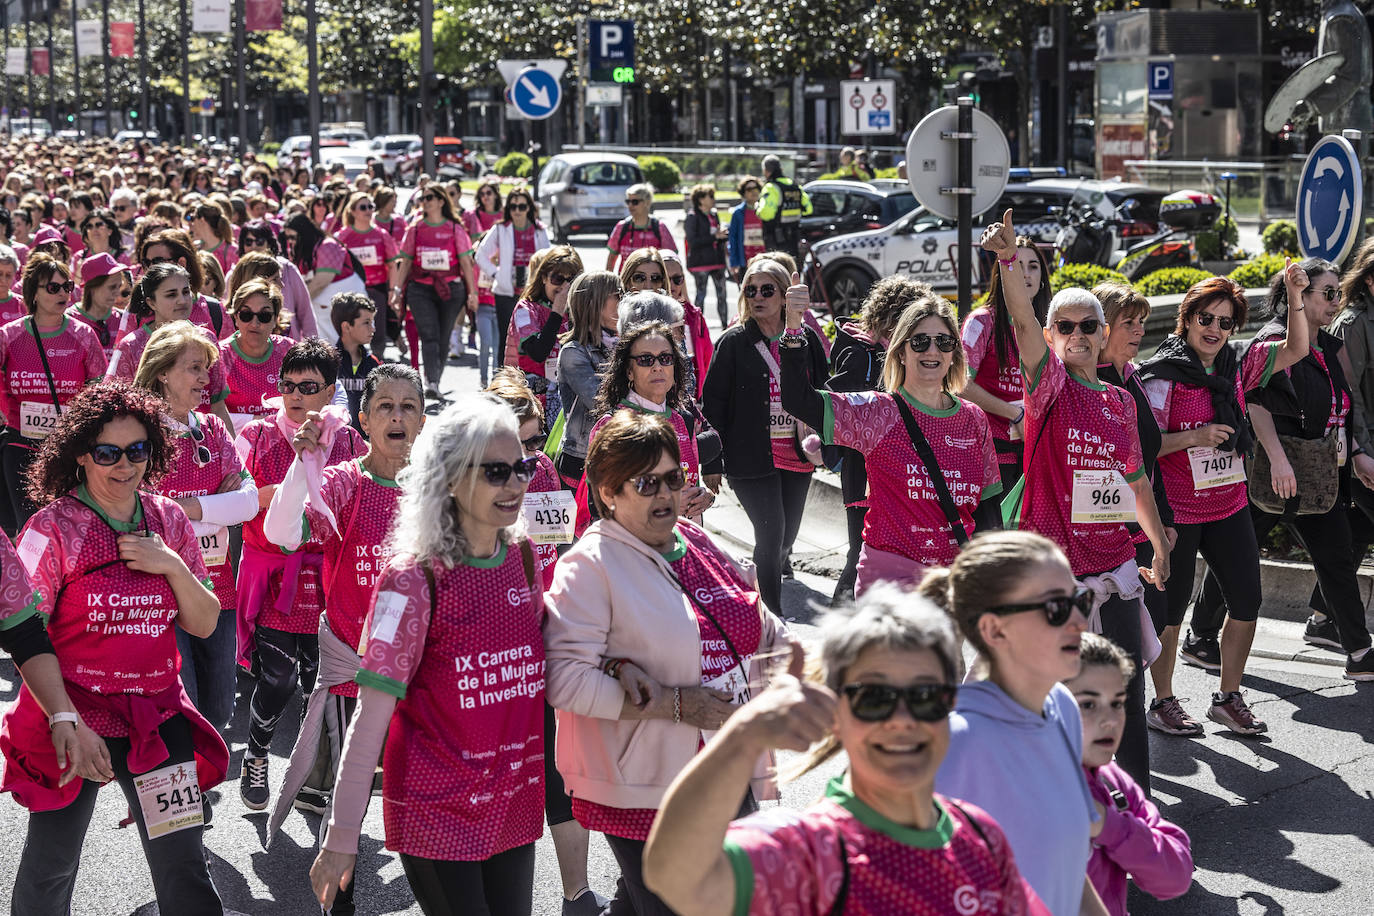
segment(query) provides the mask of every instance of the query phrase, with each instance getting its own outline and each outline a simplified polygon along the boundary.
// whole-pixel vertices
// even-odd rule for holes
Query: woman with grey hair
[[[524,454],[514,414],[506,403],[485,392],[449,408],[428,423],[413,446],[410,465],[398,474],[401,495],[389,541],[391,555],[378,579],[363,632],[368,635],[358,676],[359,708],[351,725],[335,788],[333,817],[310,877],[320,903],[328,910],[338,889],[351,881],[374,767],[385,741],[383,801],[387,848],[397,851],[423,913],[531,913],[535,843],[543,829],[544,778],[542,765],[544,700],[543,595],[532,548],[519,527],[523,497],[538,463]]]
[[[646,883],[682,916],[723,916],[730,913],[950,912],[950,889],[956,887],[955,908],[964,913],[961,898],[1005,915],[1033,913],[1040,902],[1019,874],[1007,839],[993,819],[978,808],[934,792],[935,779],[950,742],[949,718],[957,694],[959,654],[949,617],[930,602],[886,583],[866,591],[855,609],[827,614],[821,632],[819,684],[804,679],[802,650],[794,645],[787,671],[736,714],[670,786],[645,850],[644,872]],[[808,752],[798,776],[844,750],[849,769],[829,782],[823,799],[803,810],[776,809],[730,823],[758,754],[776,748]]]
[[[1050,300],[1044,328],[1038,323],[1017,250],[1010,209],[983,234],[982,247],[998,256],[1004,294],[1024,372],[1026,448],[1022,481],[1003,502],[1003,514],[1009,525],[1034,531],[1057,543],[1066,552],[1072,572],[1093,594],[1090,628],[1109,637],[1129,653],[1140,670],[1159,654],[1153,623],[1143,602],[1145,584],[1162,591],[1169,576],[1170,542],[1161,521],[1141,451],[1134,396],[1121,388],[1098,380],[1098,369],[1107,334],[1102,306],[1089,290],[1064,288]],[[1149,772],[1143,688],[1130,698],[1121,749],[1129,773],[1148,791]],[[1137,522],[1155,550],[1150,570],[1136,565],[1134,540],[1126,522]]]
[[[632,326],[650,322],[660,322],[671,327],[682,324],[684,317],[684,312],[680,303],[665,294],[650,292],[634,292],[621,299],[617,317],[618,334],[622,335]]]
[[[617,264],[622,263],[629,254],[638,249],[647,248],[677,250],[677,245],[666,224],[654,217],[651,212],[654,199],[654,189],[649,183],[638,183],[626,190],[626,204],[629,215],[614,225],[607,242],[608,252],[606,270],[618,270]]]

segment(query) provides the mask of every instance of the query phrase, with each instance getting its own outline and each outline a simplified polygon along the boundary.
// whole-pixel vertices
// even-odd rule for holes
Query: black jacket
[[[705,417],[721,436],[725,473],[731,477],[754,478],[768,476],[774,472],[769,431],[769,369],[754,345],[765,338],[754,321],[747,321],[728,328],[717,341],[712,361],[704,383],[702,406]],[[825,350],[815,331],[804,328],[808,343],[806,348],[811,385],[815,386],[828,377]]]
[[[855,322],[840,322],[830,357],[830,377],[826,386],[830,391],[841,392],[871,391],[882,388],[882,374],[886,354],[884,348],[865,334]],[[840,452],[843,460],[839,470],[843,500],[848,505],[864,500],[867,494],[867,476],[863,453],[844,447]]]
[[[687,248],[686,259],[687,270],[722,268],[726,265],[725,239],[716,239],[715,232],[719,227],[713,228],[710,219],[698,209],[694,208],[686,216],[684,222],[684,235]]]

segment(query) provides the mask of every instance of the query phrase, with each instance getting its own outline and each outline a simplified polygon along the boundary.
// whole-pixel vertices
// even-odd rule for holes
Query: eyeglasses
[[[640,284],[648,283],[655,284],[661,284],[664,280],[664,274],[647,274],[643,272],[636,272],[629,277],[633,283]]]
[[[212,455],[208,448],[203,444],[205,439],[205,434],[200,428],[198,422],[192,420],[191,424],[188,428],[190,435],[197,444],[195,456],[195,460],[198,466],[203,467],[207,466],[212,459]]]
[[[549,437],[548,434],[540,433],[523,440],[522,438],[521,443],[526,451],[541,451],[547,442]]]
[[[113,212],[125,212],[132,208],[130,205],[117,205],[112,207]]]
[[[674,286],[682,285],[685,281],[685,277],[681,274],[674,275],[669,275],[667,279]]]
[[[950,353],[954,351],[958,343],[958,339],[949,334],[939,333],[933,336],[925,333],[917,333],[907,340],[908,345],[913,352],[924,353],[928,351],[933,343],[940,353]]]
[[[1207,327],[1212,326],[1214,319],[1222,331],[1230,331],[1236,326],[1237,322],[1233,317],[1227,316],[1219,316],[1212,313],[1204,312],[1199,312],[1194,316],[1197,323],[1200,327]]]
[[[773,297],[777,292],[777,287],[769,282],[758,286],[751,284],[744,287],[742,291],[746,299],[762,298],[767,299]]]
[[[424,194],[421,198],[422,202],[429,202],[443,199],[439,195],[433,194]]]
[[[62,293],[71,294],[75,288],[75,284],[70,280],[64,283],[60,282],[48,282],[45,286],[46,291],[50,294],[55,295]]]
[[[1324,298],[1328,303],[1334,300],[1340,295],[1339,290],[1333,287],[1327,287],[1320,289],[1308,289],[1307,292],[1311,292]]]
[[[573,278],[563,273],[553,272],[555,273],[550,273],[546,281],[555,286],[561,286],[569,282]]]
[[[518,482],[525,483],[531,481],[537,469],[538,455],[527,457],[512,463],[502,462],[483,462],[478,465],[482,470],[487,482],[495,486],[505,485],[513,474]]]
[[[636,206],[642,203],[644,201],[640,198],[627,198],[626,201],[627,206]]]
[[[318,394],[324,386],[320,382],[313,380],[305,380],[297,382],[280,379],[277,384],[277,390],[283,394],[291,394],[296,392],[308,396]]]
[[[631,357],[635,364],[643,368],[650,368],[656,363],[660,366],[668,367],[672,365],[674,361],[674,357],[672,351],[665,351],[655,354],[638,354]]]
[[[663,475],[647,474],[633,479],[631,483],[636,493],[646,497],[653,497],[658,495],[662,485],[666,485],[670,491],[675,492],[680,491],[687,481],[681,469],[673,469]]]
[[[1086,617],[1090,613],[1092,602],[1092,593],[1081,586],[1071,596],[1055,596],[1039,602],[993,606],[988,608],[986,612],[1001,616],[1030,611],[1043,611],[1049,625],[1055,627],[1063,626],[1070,618],[1073,611],[1077,610]]]
[[[263,247],[270,248],[270,244],[269,240],[260,237],[246,236],[243,241],[244,247],[249,248]]]
[[[1071,335],[1079,328],[1084,335],[1091,335],[1096,333],[1100,325],[1100,321],[1094,317],[1076,322],[1066,319],[1057,319],[1053,324],[1060,335],[1067,336]]]
[[[354,209],[361,212],[371,212],[376,209],[374,205],[370,203],[359,203]]]
[[[274,311],[270,309],[255,311],[245,308],[240,308],[236,313],[236,318],[240,323],[247,324],[255,320],[259,323],[266,325],[273,325],[276,321],[276,315]]]
[[[524,203],[514,204],[510,205],[511,212],[525,212],[529,210],[529,205]]]
[[[127,457],[132,464],[144,464],[149,460],[152,446],[148,440],[141,440],[122,447],[103,443],[99,443],[93,446],[90,451],[91,458],[99,466],[112,466],[118,463],[122,457]]]
[[[849,701],[850,710],[856,719],[869,723],[886,721],[895,714],[899,701],[904,701],[908,711],[914,719],[924,722],[937,722],[946,719],[953,708],[958,689],[956,685],[942,684],[921,684],[899,687],[883,684],[854,683],[842,687],[841,691]]]

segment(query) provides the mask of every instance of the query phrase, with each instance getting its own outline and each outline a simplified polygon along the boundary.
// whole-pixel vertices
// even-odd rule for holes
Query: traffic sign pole
[[[958,216],[958,313],[961,320],[967,315],[971,307],[972,233],[973,161],[973,100],[971,96],[960,96],[957,101],[958,108],[957,171],[957,186],[953,192],[957,194]]]

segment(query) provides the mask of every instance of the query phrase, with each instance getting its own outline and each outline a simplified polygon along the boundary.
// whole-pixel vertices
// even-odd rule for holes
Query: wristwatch
[[[78,724],[80,720],[78,715],[75,711],[54,712],[49,718],[49,724],[50,730],[57,724],[64,722],[68,722],[74,725]]]

